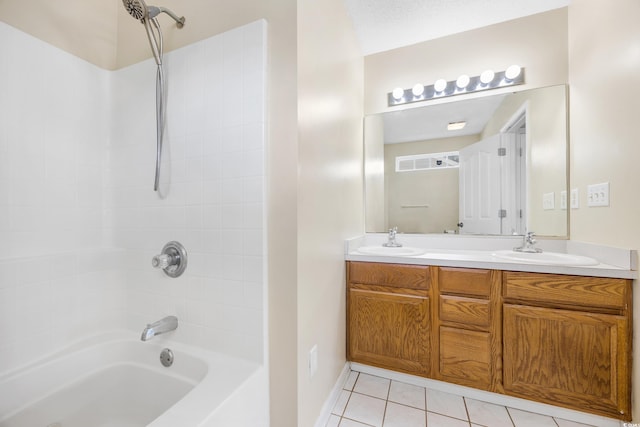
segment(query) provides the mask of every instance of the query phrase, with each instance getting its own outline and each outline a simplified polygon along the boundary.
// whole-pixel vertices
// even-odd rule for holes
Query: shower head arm
[[[178,28],[183,28],[185,21],[185,16],[179,17],[169,9],[162,7],[152,6],[148,6],[148,16],[150,19],[155,17],[161,13],[165,13],[175,20]]]

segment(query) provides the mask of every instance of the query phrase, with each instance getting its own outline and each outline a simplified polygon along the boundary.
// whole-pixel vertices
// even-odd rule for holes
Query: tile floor
[[[460,396],[396,381],[355,371],[351,371],[349,376],[333,409],[326,427],[546,427],[592,427],[587,425],[488,403]]]

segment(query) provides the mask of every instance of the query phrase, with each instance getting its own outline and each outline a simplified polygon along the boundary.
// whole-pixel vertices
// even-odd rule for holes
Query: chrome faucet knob
[[[167,254],[159,254],[161,255],[157,255],[152,258],[152,266],[156,268],[165,269],[171,265],[173,264],[173,257]]]
[[[162,269],[167,275],[174,278],[180,276],[185,271],[187,264],[187,253],[184,247],[179,242],[173,241],[166,244],[163,248],[161,254],[155,255],[152,259],[152,265],[153,267]]]

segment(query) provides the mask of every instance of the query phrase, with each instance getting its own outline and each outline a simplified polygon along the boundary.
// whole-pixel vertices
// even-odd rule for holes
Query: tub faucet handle
[[[152,265],[153,267],[162,269],[167,275],[174,278],[180,276],[186,268],[187,264],[187,253],[185,248],[177,241],[171,241],[164,246],[161,254],[155,255],[152,259]]]
[[[171,255],[165,254],[158,254],[160,255],[155,255],[152,259],[152,266],[156,268],[165,269],[171,265],[175,263],[173,258]]]

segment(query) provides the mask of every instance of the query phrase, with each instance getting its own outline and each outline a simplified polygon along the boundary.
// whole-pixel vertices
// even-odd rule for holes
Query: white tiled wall
[[[96,249],[102,247],[102,209],[103,167],[109,134],[109,73],[0,22],[0,371],[10,370],[80,337],[109,326],[117,326],[124,310],[123,272],[113,268],[120,256],[116,252]]]
[[[0,372],[9,371],[16,367],[29,362],[82,337],[109,329],[125,328],[123,319],[125,304],[124,272],[113,267],[122,264],[123,251],[98,249],[64,253],[51,255],[0,260]]]
[[[153,193],[155,143],[155,62],[149,60],[116,72],[113,81],[113,127],[107,176],[105,221],[108,225],[107,236],[112,246],[128,249],[127,286],[129,326],[141,331],[145,324],[169,314],[177,315],[181,324],[173,337],[185,342],[261,361],[263,340],[263,249],[265,57],[265,23],[256,22],[165,55],[167,86],[167,124],[160,193]],[[170,240],[180,241],[188,251],[188,267],[183,277],[172,279],[151,268],[150,260]]]
[[[101,240],[102,183],[102,167],[109,134],[109,114],[108,101],[109,73],[0,22],[0,241],[2,245],[1,257],[30,256],[100,246]]]
[[[104,71],[0,22],[0,289],[0,364],[7,370],[83,336],[111,327],[127,327],[140,332],[145,324],[168,314],[177,314],[181,323],[173,337],[192,344],[260,361],[263,354],[264,252],[263,248],[265,48],[265,22],[256,22],[165,55],[168,107],[161,196],[152,191],[155,153],[155,64],[150,60],[116,72]],[[189,265],[183,277],[173,280],[151,267],[150,260],[170,239],[184,243],[189,254]]]

